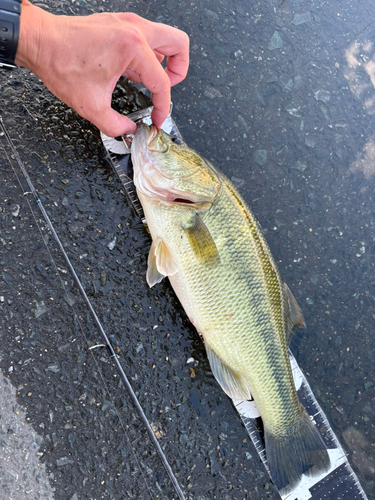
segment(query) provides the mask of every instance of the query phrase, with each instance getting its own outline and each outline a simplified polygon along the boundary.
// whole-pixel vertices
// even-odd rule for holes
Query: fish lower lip
[[[150,143],[156,136],[158,132],[158,130],[154,125],[150,125],[152,126],[149,126],[149,135],[147,139],[147,147],[148,147]]]
[[[126,134],[122,136],[122,138],[126,145],[129,150],[131,147],[132,142],[134,137],[134,134]]]

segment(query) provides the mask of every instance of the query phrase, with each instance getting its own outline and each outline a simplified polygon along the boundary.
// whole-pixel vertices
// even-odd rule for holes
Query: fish
[[[294,329],[305,324],[302,312],[289,288],[282,279],[260,226],[250,209],[229,179],[210,162],[193,150],[180,138],[168,134],[161,129],[140,123],[132,141],[131,152],[136,190],[145,215],[152,242],[148,257],[146,278],[150,288],[167,276],[188,317],[203,339],[212,373],[226,394],[234,401],[254,399],[263,421],[266,455],[272,481],[278,489],[286,493],[298,484],[303,475],[314,476],[330,469],[330,459],[322,438],[298,398],[294,384],[288,353],[288,343]]]

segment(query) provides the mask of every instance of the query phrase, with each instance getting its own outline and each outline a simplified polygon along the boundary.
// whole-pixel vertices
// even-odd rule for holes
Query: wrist
[[[41,53],[43,49],[43,40],[54,16],[40,8],[32,4],[27,0],[23,0],[20,22],[19,39],[15,60],[15,64],[25,67],[37,74]]]

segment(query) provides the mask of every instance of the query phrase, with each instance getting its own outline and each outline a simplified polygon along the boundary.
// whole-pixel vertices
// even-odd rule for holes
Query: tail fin
[[[292,425],[281,433],[277,434],[273,434],[265,429],[265,433],[266,453],[272,479],[276,487],[280,490],[285,488],[285,494],[300,482],[302,474],[309,476],[314,476],[329,469],[330,465],[330,460],[326,448],[320,435],[310,419],[304,408],[300,419],[297,424]]]

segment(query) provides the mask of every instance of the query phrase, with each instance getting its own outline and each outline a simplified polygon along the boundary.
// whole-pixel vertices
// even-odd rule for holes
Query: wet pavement
[[[375,8],[372,1],[312,2],[185,2],[173,0],[163,2],[48,2],[49,10],[59,14],[88,14],[101,11],[130,10],[150,19],[174,25],[188,32],[191,38],[191,64],[188,78],[173,90],[174,118],[186,142],[220,167],[237,185],[260,222],[282,274],[303,310],[308,328],[295,333],[291,347],[370,499],[375,499],[375,367],[375,342],[372,330],[375,316],[374,230],[375,100]],[[148,237],[107,161],[98,131],[49,94],[40,82],[24,69],[0,73],[0,112],[21,158],[124,367],[187,498],[197,499],[278,499],[238,415],[211,375],[203,346],[166,281],[149,290],[145,278]],[[0,364],[6,400],[1,406],[0,490],[3,498],[23,498],[20,493],[36,485],[26,498],[84,499],[177,498],[107,351],[59,252],[31,196],[4,140],[0,136]],[[121,82],[115,93],[115,106],[126,113],[148,105],[148,99]]]

